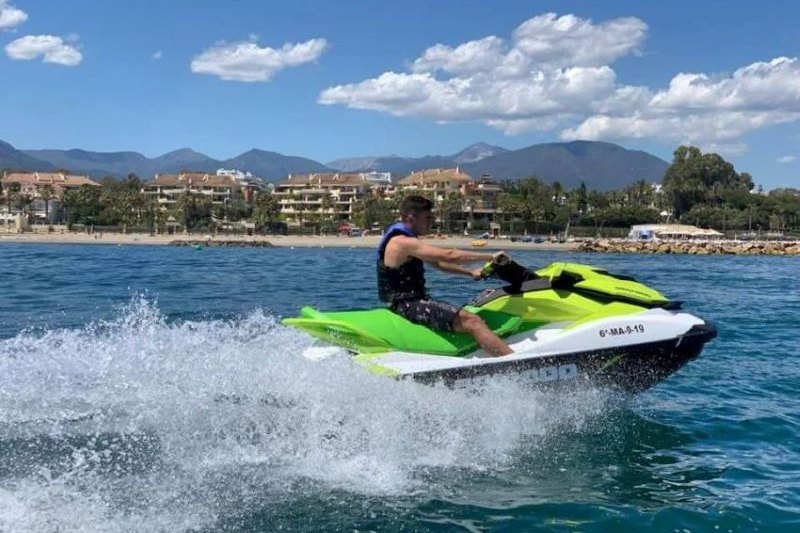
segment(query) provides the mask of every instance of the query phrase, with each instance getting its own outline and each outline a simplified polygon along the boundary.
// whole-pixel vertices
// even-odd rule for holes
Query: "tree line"
[[[494,220],[500,223],[502,230],[511,234],[524,232],[547,233],[567,230],[571,226],[589,227],[601,234],[605,228],[627,228],[634,224],[657,223],[682,223],[720,230],[755,231],[759,230],[784,231],[800,231],[800,189],[777,189],[765,194],[755,188],[751,174],[744,172],[738,174],[733,165],[714,153],[704,153],[696,147],[680,146],[673,152],[673,159],[663,177],[660,187],[644,181],[639,181],[621,189],[604,192],[587,189],[585,182],[569,190],[557,182],[549,184],[536,177],[501,182],[502,191],[497,198]],[[470,214],[470,198],[463,198],[457,193],[451,193],[435,201],[438,217],[444,231],[460,231],[466,226],[485,228]],[[398,203],[373,199],[361,210],[363,226],[390,220]]]
[[[800,189],[777,189],[765,194],[759,190],[755,191],[752,176],[745,172],[738,173],[733,165],[714,153],[704,153],[696,147],[681,146],[674,151],[672,162],[663,177],[660,189],[644,181],[637,182],[622,189],[606,192],[587,190],[585,184],[567,191],[559,183],[547,184],[536,178],[529,178],[506,183],[498,201],[500,217],[511,232],[515,223],[530,231],[541,225],[563,228],[571,225],[592,226],[598,229],[613,227],[624,228],[635,224],[654,223],[681,223],[719,230],[747,230],[800,231]]]
[[[587,189],[585,183],[569,190],[557,182],[549,184],[534,176],[500,183],[502,190],[496,197],[494,221],[500,223],[504,232],[553,232],[577,226],[594,228],[600,234],[606,228],[626,228],[634,224],[664,222],[684,223],[720,230],[750,230],[796,231],[800,229],[800,190],[781,189],[755,194],[752,176],[745,172],[740,173],[717,153],[704,153],[696,147],[681,146],[674,151],[672,162],[663,176],[660,190],[643,180],[618,190],[604,192]],[[259,230],[273,228],[283,220],[279,198],[266,191],[259,192],[250,205],[237,192],[223,204],[214,204],[204,195],[185,193],[166,212],[154,197],[142,193],[143,182],[132,173],[127,179],[103,178],[100,187],[87,186],[65,191],[61,203],[64,219],[69,227],[75,224],[145,228],[162,233],[170,222],[190,231],[208,231],[226,224],[249,221]],[[430,191],[399,190],[391,197],[368,195],[353,204],[352,222],[361,228],[382,227],[395,220],[400,201],[409,194],[421,194],[433,199],[440,229],[446,232],[459,232],[466,227],[485,229],[489,220],[473,214],[472,206],[476,199],[453,192],[437,197]],[[333,196],[322,196],[321,212],[304,214],[306,224],[321,232],[335,232],[339,222],[327,213],[336,206]],[[18,183],[7,183],[0,193],[10,212],[12,205],[25,212],[35,199],[21,192]],[[38,188],[47,210],[57,193],[51,185]]]

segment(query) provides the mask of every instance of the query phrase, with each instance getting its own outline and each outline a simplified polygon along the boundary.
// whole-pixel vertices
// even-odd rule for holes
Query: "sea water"
[[[354,249],[242,249],[2,244],[0,256],[0,531],[441,531],[796,531],[800,526],[800,313],[798,258],[589,255],[515,251],[514,258],[533,267],[556,261],[586,262],[638,277],[717,325],[720,334],[697,359],[654,389],[630,399],[600,389],[547,394],[514,376],[493,378],[459,388],[433,387],[374,376],[351,364],[345,353],[317,363],[298,356],[314,340],[279,324],[280,317],[294,315],[301,305],[338,309],[375,306],[374,251]],[[454,303],[462,303],[486,284],[429,272],[432,293]]]

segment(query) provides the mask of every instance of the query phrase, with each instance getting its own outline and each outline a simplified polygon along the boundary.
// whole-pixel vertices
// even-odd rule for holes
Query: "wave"
[[[298,356],[313,341],[303,334],[283,327],[270,313],[261,310],[236,319],[170,322],[159,312],[157,302],[140,295],[124,306],[113,320],[93,322],[82,328],[23,332],[0,344],[0,530],[58,530],[81,531],[181,530],[209,527],[222,517],[264,504],[264,500],[281,501],[314,491],[342,490],[363,495],[410,495],[422,490],[445,493],[453,475],[471,475],[507,468],[518,455],[553,433],[578,430],[604,410],[610,397],[598,391],[582,391],[553,398],[531,388],[524,380],[510,377],[487,380],[456,389],[427,386],[370,375],[351,363],[346,353],[315,363]]]

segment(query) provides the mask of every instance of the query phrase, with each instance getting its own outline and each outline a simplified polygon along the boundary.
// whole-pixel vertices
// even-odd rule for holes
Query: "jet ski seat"
[[[301,309],[300,318],[285,319],[284,323],[301,329],[312,335],[327,341],[342,345],[361,353],[379,353],[391,351],[398,351],[453,356],[462,356],[477,349],[478,345],[472,337],[463,333],[432,330],[424,326],[415,324],[385,308],[324,313],[307,306]],[[520,317],[496,311],[465,306],[465,309],[480,316],[498,336],[503,337],[516,332],[524,322]]]

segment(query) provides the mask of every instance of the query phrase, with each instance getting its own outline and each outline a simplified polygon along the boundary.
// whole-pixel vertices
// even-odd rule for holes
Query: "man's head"
[[[402,222],[408,225],[419,235],[423,235],[429,231],[433,216],[432,213],[433,205],[432,201],[424,197],[416,195],[405,197],[400,206],[400,214]]]

